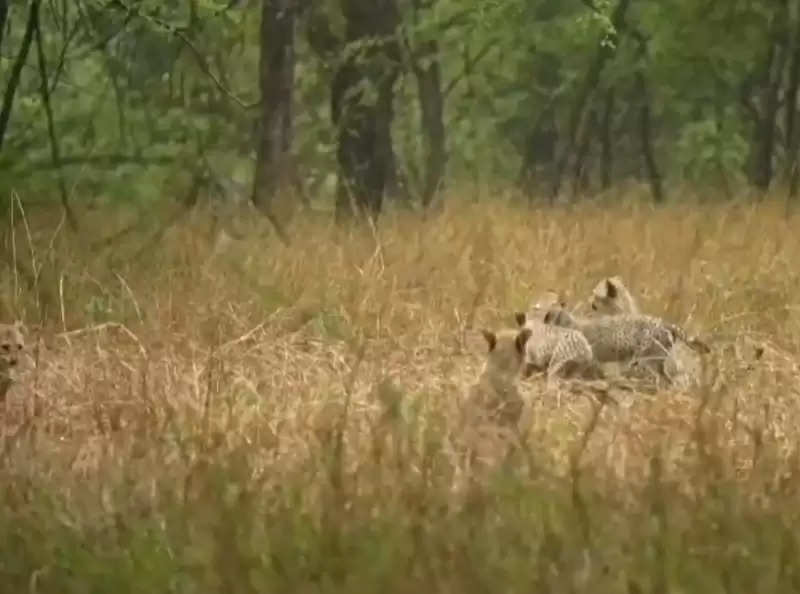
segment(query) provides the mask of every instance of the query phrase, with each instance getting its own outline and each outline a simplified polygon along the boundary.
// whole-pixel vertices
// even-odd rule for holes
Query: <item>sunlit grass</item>
[[[438,214],[389,213],[376,228],[337,229],[318,217],[295,220],[289,247],[246,224],[246,239],[220,243],[203,212],[178,217],[168,230],[144,224],[106,244],[126,223],[104,213],[83,213],[86,232],[73,238],[48,214],[28,213],[29,235],[18,216],[0,290],[6,316],[23,315],[31,329],[28,357],[4,406],[0,530],[7,535],[0,556],[3,589],[10,592],[161,591],[408,591],[697,592],[796,592],[800,586],[800,520],[797,515],[798,371],[798,221],[778,202],[755,205],[677,204],[655,209],[633,200],[547,209],[499,201],[468,203],[453,196]],[[479,374],[483,344],[475,330],[513,325],[513,315],[538,291],[556,287],[577,305],[600,277],[620,274],[639,295],[643,308],[679,322],[712,343],[703,389],[627,396],[600,411],[587,395],[564,394],[559,406],[536,378],[522,386],[532,412],[525,444],[475,471],[468,466],[458,414],[463,393]],[[764,357],[753,366],[751,345],[764,346]]]

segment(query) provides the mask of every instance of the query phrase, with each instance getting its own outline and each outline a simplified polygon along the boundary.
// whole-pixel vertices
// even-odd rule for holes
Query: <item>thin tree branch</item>
[[[96,42],[87,50],[85,52],[74,57],[75,61],[79,61],[96,51],[101,51],[115,38],[125,30],[128,24],[132,19],[134,15],[129,9],[126,13],[122,23],[117,29],[108,34],[103,38]],[[76,6],[78,11],[87,22],[92,23],[92,21],[89,15],[85,10],[81,2],[76,2]]]
[[[472,56],[468,57],[464,66],[464,67],[460,73],[454,76],[444,89],[443,96],[446,97],[452,92],[457,85],[466,75],[470,71],[484,58],[485,58],[495,45],[495,41],[493,40],[488,43]]]
[[[0,111],[0,149],[2,149],[5,134],[10,117],[16,91],[19,84],[22,69],[27,59],[33,37],[35,25],[35,17],[38,13],[40,0],[31,0],[29,14],[25,32],[21,43],[19,52],[13,65],[7,86],[4,94],[2,108]]]
[[[78,223],[69,205],[68,194],[61,169],[60,154],[50,99],[49,87],[45,57],[43,49],[42,35],[39,20],[39,11],[37,5],[37,10],[32,14],[35,32],[40,76],[40,90],[47,119],[48,131],[50,140],[52,161],[58,172],[58,181],[62,206],[68,223],[73,231],[78,231]]]
[[[148,21],[165,30],[173,34],[187,46],[194,55],[200,68],[212,81],[217,88],[226,96],[242,108],[246,110],[252,109],[260,106],[260,101],[252,103],[246,103],[224,85],[216,75],[210,69],[204,55],[194,44],[185,33],[191,27],[187,26],[176,26],[166,22],[159,18],[148,14],[143,13],[128,5],[118,0],[116,4],[124,7],[128,13]],[[225,11],[219,11],[214,15],[215,17]]]
[[[77,21],[69,32],[65,32],[65,38],[53,76],[53,79],[50,85],[50,94],[54,92],[64,68],[65,64],[66,54],[69,46],[79,31],[81,26],[80,21]]]
[[[251,103],[246,103],[225,86],[215,74],[211,70],[203,54],[183,32],[175,29],[174,33],[190,50],[194,54],[199,67],[212,81],[219,90],[226,96],[242,108],[247,110],[259,107],[262,102],[258,101]]]
[[[129,164],[142,166],[155,165],[168,165],[175,162],[175,158],[164,156],[146,157],[134,155],[112,153],[103,155],[77,155],[60,157],[60,168],[79,165],[90,165],[94,167],[105,167],[112,168],[118,165]],[[54,166],[51,159],[38,159],[34,160],[26,160],[23,167],[11,167],[10,170],[15,176],[22,177],[31,173]]]

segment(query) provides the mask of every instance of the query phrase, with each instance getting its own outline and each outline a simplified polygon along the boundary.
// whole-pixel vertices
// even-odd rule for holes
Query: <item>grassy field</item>
[[[800,217],[786,217],[782,203],[671,205],[656,210],[638,203],[529,210],[503,201],[466,203],[453,199],[436,215],[388,214],[376,229],[336,230],[327,220],[297,219],[288,248],[266,234],[215,244],[204,213],[178,219],[167,229],[133,229],[101,212],[81,213],[86,229],[77,240],[46,213],[30,213],[5,230],[0,300],[5,317],[22,316],[29,325],[29,350],[1,412],[2,448],[0,458],[0,592],[398,592],[430,592],[743,593],[800,591],[800,407],[796,358],[800,344]],[[508,450],[499,442],[495,462],[473,470],[463,456],[468,441],[455,420],[465,391],[479,375],[485,348],[478,329],[513,327],[513,314],[541,290],[557,287],[576,305],[604,275],[621,274],[647,309],[680,323],[712,344],[701,389],[625,396],[617,406],[598,407],[587,395],[564,393],[559,406],[537,377],[522,384],[533,414],[522,446]],[[764,356],[753,365],[753,346],[764,347]]]

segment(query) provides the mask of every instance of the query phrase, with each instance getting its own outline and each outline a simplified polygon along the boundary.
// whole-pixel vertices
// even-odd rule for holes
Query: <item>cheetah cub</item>
[[[700,340],[690,337],[679,327],[654,316],[642,314],[623,314],[586,318],[581,318],[563,309],[552,308],[545,316],[544,323],[581,331],[591,346],[594,356],[600,362],[626,362],[641,361],[654,368],[659,376],[672,383],[670,376],[665,372],[664,364],[673,346],[680,340],[697,352],[703,354],[710,352],[708,346]]]
[[[592,348],[584,335],[578,330],[544,323],[547,312],[554,308],[565,308],[565,302],[553,291],[547,291],[533,303],[528,314],[520,312],[514,313],[518,326],[530,329],[531,335],[526,345],[523,376],[528,377],[535,371],[545,371],[549,382],[556,377],[568,377],[579,376],[584,379],[595,379],[603,377],[596,363]]]
[[[624,313],[630,313],[637,314],[641,313],[637,302],[622,280],[620,276],[613,276],[602,279],[594,288],[590,300],[591,309],[596,312],[604,314],[614,315]]]
[[[592,311],[605,315],[636,314],[642,313],[637,301],[619,275],[602,279],[594,288],[590,300]],[[682,384],[686,387],[697,382],[702,374],[702,367],[697,355],[698,351],[682,339],[673,345],[665,361],[665,371],[674,383]],[[702,344],[700,352],[707,352]]]
[[[496,333],[485,329],[481,331],[488,347],[487,360],[483,370],[476,384],[471,387],[469,394],[469,403],[487,411],[490,418],[506,425],[515,425],[519,420],[524,404],[516,383],[524,360],[526,345],[531,336],[531,331],[528,327],[517,330],[502,330]]]
[[[7,393],[13,381],[10,373],[11,369],[17,365],[19,356],[24,348],[24,339],[21,322],[18,321],[13,324],[0,324],[0,402],[4,401]]]

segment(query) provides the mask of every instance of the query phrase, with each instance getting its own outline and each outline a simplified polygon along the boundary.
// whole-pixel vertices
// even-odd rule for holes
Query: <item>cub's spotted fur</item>
[[[605,278],[598,283],[593,290],[590,300],[592,310],[598,313],[608,315],[631,314],[638,314],[642,313],[638,303],[619,275]],[[674,344],[664,362],[664,370],[673,383],[677,383],[687,387],[699,381],[702,374],[702,367],[696,351],[682,336],[681,340]],[[707,352],[705,345],[702,344],[700,352]]]
[[[544,323],[579,330],[585,337],[591,346],[595,358],[601,362],[642,360],[649,365],[653,365],[660,376],[671,382],[671,378],[664,372],[664,363],[674,344],[680,340],[699,353],[707,353],[711,350],[700,340],[688,337],[680,327],[655,317],[642,314],[622,314],[592,318],[580,318],[561,308],[553,308],[546,314]]]
[[[0,403],[4,400],[7,393],[13,381],[10,374],[10,370],[17,365],[19,356],[24,349],[25,346],[21,323],[18,321],[13,324],[0,324]]]
[[[580,377],[584,379],[595,379],[603,376],[596,363],[590,344],[580,331],[543,323],[548,311],[555,307],[563,307],[565,304],[555,292],[549,290],[533,303],[528,314],[520,312],[514,313],[518,326],[530,329],[531,333],[526,345],[523,375],[528,378],[534,371],[546,372],[548,381],[555,377]]]

